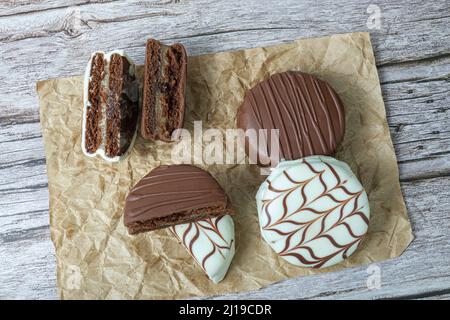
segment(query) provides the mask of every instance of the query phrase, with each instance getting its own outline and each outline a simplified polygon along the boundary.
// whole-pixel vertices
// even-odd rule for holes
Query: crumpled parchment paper
[[[37,85],[40,102],[40,118],[45,146],[49,186],[51,235],[56,250],[58,287],[62,299],[162,299],[224,294],[232,292],[254,290],[284,279],[324,272],[375,262],[399,256],[413,239],[412,233],[400,187],[397,163],[389,131],[369,33],[352,33],[313,39],[306,39],[276,46],[190,57],[188,62],[187,109],[185,128],[192,130],[194,120],[203,120],[203,126],[221,129],[235,128],[235,115],[247,89],[274,73],[290,70],[299,70],[313,74],[329,82],[343,100],[346,112],[346,132],[343,144],[336,157],[348,163],[364,185],[370,199],[371,215],[369,233],[355,254],[339,265],[321,270],[306,269],[293,266],[277,256],[262,239],[259,232],[254,198],[257,188],[264,179],[256,165],[211,165],[206,167],[216,178],[228,194],[237,212],[234,218],[236,226],[236,254],[226,277],[220,284],[214,284],[193,261],[187,252],[167,229],[130,236],[123,224],[123,207],[128,190],[140,179],[159,164],[170,164],[172,144],[147,142],[139,137],[130,156],[119,163],[111,164],[101,160],[85,157],[81,150],[82,77],[78,77],[41,81]]]

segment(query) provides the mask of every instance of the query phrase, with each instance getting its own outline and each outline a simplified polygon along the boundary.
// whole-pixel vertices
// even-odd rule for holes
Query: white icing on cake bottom
[[[188,251],[197,263],[214,283],[218,283],[225,277],[235,252],[235,240],[234,223],[230,215],[214,218],[208,218],[194,222],[172,226],[170,229]]]

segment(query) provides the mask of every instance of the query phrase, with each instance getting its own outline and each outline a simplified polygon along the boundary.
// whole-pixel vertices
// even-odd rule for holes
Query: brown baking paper
[[[289,70],[299,70],[313,74],[329,82],[342,98],[346,112],[346,135],[337,158],[348,163],[364,185],[370,199],[371,217],[368,235],[355,254],[341,264],[320,270],[295,267],[277,256],[262,239],[259,232],[255,202],[255,192],[264,179],[256,165],[216,165],[204,166],[218,181],[227,192],[237,212],[234,218],[236,229],[236,254],[225,280],[215,285],[193,261],[187,252],[167,229],[130,236],[123,224],[123,209],[126,196],[131,187],[152,169],[161,164],[170,164],[172,144],[147,142],[138,137],[130,156],[119,163],[110,164],[100,159],[86,157],[81,152],[82,76],[38,82],[37,88],[40,99],[40,115],[46,154],[50,200],[51,237],[56,248],[58,285],[61,299],[159,299],[214,295],[258,289],[281,280],[375,262],[399,256],[413,239],[412,233],[400,187],[397,163],[386,119],[386,115],[372,49],[368,33],[352,33],[314,39],[307,39],[276,46],[190,57],[188,63],[187,110],[185,127],[192,131],[194,120],[203,120],[203,126],[222,129],[234,128],[236,112],[247,90],[271,74]]]

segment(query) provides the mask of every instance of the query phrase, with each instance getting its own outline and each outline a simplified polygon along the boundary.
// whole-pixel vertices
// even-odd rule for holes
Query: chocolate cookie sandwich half
[[[157,167],[139,181],[131,190],[126,200],[124,214],[124,223],[130,234],[136,234],[142,232],[169,227],[174,225],[201,220],[205,218],[234,214],[227,196],[215,179],[207,172],[197,167],[189,165],[170,165]]]
[[[160,140],[168,142],[177,139],[177,136],[172,137],[174,130],[181,128],[183,124],[185,108],[185,93],[187,70],[187,56],[184,47],[179,43],[167,46],[158,41],[153,39],[148,39],[146,46],[146,53],[144,77],[143,102],[140,132],[143,138],[151,141]]]
[[[262,237],[278,255],[292,264],[303,267],[322,268],[331,266],[341,262],[353,254],[367,233],[370,215],[370,209],[367,194],[362,186],[347,164],[328,156],[310,156],[297,160],[281,162],[272,172],[259,189],[256,196],[257,209]]]
[[[312,155],[334,155],[344,136],[345,126],[344,107],[338,95],[328,83],[310,74],[300,72],[290,71],[272,75],[252,88],[246,93],[243,104],[239,108],[237,116],[237,127],[246,130],[254,130],[267,129],[267,134],[261,134],[258,142],[246,140],[246,151],[252,161],[256,162],[261,166],[269,166],[274,160],[293,160]],[[278,129],[279,147],[276,155],[272,149],[272,129]]]
[[[132,147],[137,134],[139,89],[139,85],[135,75],[135,66],[132,60],[122,51],[114,51],[107,53],[99,51],[92,54],[86,69],[84,81],[84,99],[82,129],[82,150],[85,155],[92,157],[99,155],[105,160],[113,162],[122,159]]]

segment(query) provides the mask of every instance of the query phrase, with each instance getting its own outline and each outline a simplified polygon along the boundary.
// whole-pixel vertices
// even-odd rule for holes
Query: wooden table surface
[[[357,31],[370,31],[372,39],[391,133],[399,163],[401,184],[416,239],[401,257],[377,264],[369,269],[365,266],[337,272],[288,280],[258,291],[225,296],[229,298],[357,298],[423,298],[450,299],[450,1],[368,1],[364,0],[334,1],[291,0],[279,1],[254,0],[236,1],[217,0],[105,1],[71,0],[0,0],[0,298],[58,299],[55,275],[55,252],[50,240],[47,179],[35,84],[37,80],[82,74],[90,52],[97,50],[125,49],[138,63],[143,64],[145,40],[149,37],[170,41],[181,41],[191,55],[283,43],[296,39]],[[378,289],[367,285],[372,270],[379,270],[381,285]],[[381,17],[379,26],[371,17],[378,9]]]

